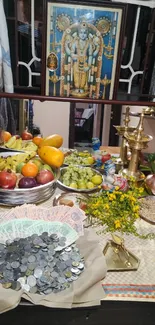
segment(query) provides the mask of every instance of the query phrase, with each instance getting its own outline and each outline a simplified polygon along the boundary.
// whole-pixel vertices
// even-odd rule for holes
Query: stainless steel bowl
[[[55,174],[55,179],[49,183],[32,188],[26,189],[21,189],[17,188],[13,189],[6,190],[8,189],[0,189],[0,205],[13,206],[25,204],[25,203],[30,204],[35,204],[40,203],[50,198],[52,195],[55,189],[56,183],[60,176],[60,169],[56,169],[54,170]],[[19,154],[19,152],[7,152],[9,153],[4,152],[6,153],[1,153],[1,156],[5,157],[11,155]]]
[[[97,186],[91,189],[75,189],[70,187],[63,184],[61,180],[61,176],[66,172],[69,167],[62,167],[60,170],[61,174],[59,180],[57,182],[61,187],[67,190],[81,193],[88,193],[93,192],[99,189],[99,186]],[[75,166],[82,169],[83,168],[91,168],[91,170],[95,173],[93,174],[97,174],[101,176],[103,181],[103,175],[98,171],[90,167],[79,166]]]

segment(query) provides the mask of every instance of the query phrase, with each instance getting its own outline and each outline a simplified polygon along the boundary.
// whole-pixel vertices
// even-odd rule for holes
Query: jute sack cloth
[[[0,283],[0,313],[8,311],[16,307],[20,304],[21,298],[23,298],[36,305],[42,305],[48,307],[62,308],[85,307],[99,305],[101,301],[105,296],[105,294],[101,284],[101,280],[106,276],[107,268],[105,258],[99,245],[98,238],[94,231],[91,229],[87,229],[82,237],[77,240],[77,246],[79,247],[81,255],[84,257],[85,263],[85,270],[80,276],[78,280],[73,282],[69,288],[59,293],[55,294],[54,293],[47,295],[32,294],[25,292],[21,290],[17,292],[11,289],[4,289]]]

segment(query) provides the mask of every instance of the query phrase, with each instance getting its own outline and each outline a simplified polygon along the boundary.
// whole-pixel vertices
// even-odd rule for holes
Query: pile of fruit
[[[72,153],[65,157],[64,164],[69,165],[92,165],[94,163],[94,159],[92,155],[88,152],[84,152],[86,151],[82,152],[76,152]]]
[[[36,151],[31,151],[10,156],[0,158],[0,188],[7,189],[14,189],[15,187],[22,188],[30,188],[45,184],[50,182],[54,180],[55,176],[54,170],[62,165],[64,160],[64,155],[62,151],[58,149],[62,144],[63,140],[61,136],[57,135],[53,135],[43,139],[39,137],[33,138],[39,144],[34,144],[37,148],[37,152],[38,156],[36,155]],[[7,141],[11,141],[12,137]]]
[[[68,166],[62,173],[61,180],[62,184],[69,187],[73,189],[79,189],[83,190],[96,188],[97,186],[101,185],[103,180],[101,175],[95,172],[92,168],[88,167],[81,167],[81,168],[77,166]]]
[[[0,157],[0,188],[5,189],[14,189],[15,187],[20,188],[30,188],[45,184],[50,182],[50,181],[54,180],[55,176],[54,169],[53,169],[48,165],[43,163],[40,158],[35,157],[35,154],[28,154],[24,153],[22,154],[15,155],[13,156],[9,156],[5,158]],[[4,166],[4,168],[1,167]]]
[[[13,137],[9,132],[5,131],[2,131],[1,134],[1,140],[3,147],[7,148],[7,149],[23,151],[37,151],[38,146],[36,144],[33,140],[34,139],[31,133],[30,133],[26,130],[22,132],[21,136],[17,135],[13,135]]]

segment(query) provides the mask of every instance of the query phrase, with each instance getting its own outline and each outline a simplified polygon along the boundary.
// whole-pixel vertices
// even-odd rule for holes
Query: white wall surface
[[[34,124],[35,124],[40,127],[43,137],[56,133],[61,135],[62,136],[64,140],[63,144],[64,148],[69,146],[69,123],[70,107],[70,103],[46,101],[47,102],[34,101]]]

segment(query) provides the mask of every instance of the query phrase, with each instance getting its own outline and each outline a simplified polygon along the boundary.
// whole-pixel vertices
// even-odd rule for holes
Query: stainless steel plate
[[[54,169],[55,175],[55,179],[49,183],[32,188],[26,189],[21,189],[17,188],[13,189],[9,189],[9,190],[0,188],[0,205],[12,206],[21,205],[26,203],[30,204],[35,203],[39,203],[44,201],[50,198],[52,195],[55,189],[57,180],[59,179],[60,175],[60,169]],[[8,152],[6,153],[1,153],[0,156],[5,157],[15,155],[20,153],[18,152]]]
[[[79,207],[80,200],[81,201],[87,199],[89,196],[87,194],[75,193],[71,192],[67,193],[65,192],[61,194],[56,196],[55,197],[53,201],[53,206],[60,206],[61,204],[60,205],[60,200],[63,199],[71,200],[73,203],[74,207]]]
[[[148,196],[143,197],[139,199],[140,202],[144,202],[144,207],[141,207],[140,210],[140,217],[146,221],[147,222],[153,225],[155,225],[155,196],[151,195],[153,196],[148,195]]]
[[[59,185],[63,188],[65,188],[67,190],[76,192],[81,193],[87,193],[94,192],[99,189],[99,186],[97,186],[91,189],[75,189],[70,187],[63,184],[61,180],[61,176],[66,172],[69,167],[62,167],[60,170],[61,174],[59,180],[57,181]],[[97,170],[90,167],[77,166],[79,167],[77,168],[91,168],[94,173],[100,175],[102,178],[103,181],[103,175],[98,171]]]

